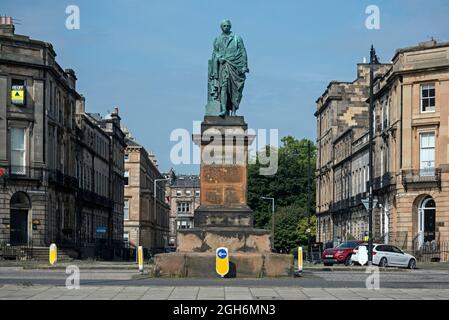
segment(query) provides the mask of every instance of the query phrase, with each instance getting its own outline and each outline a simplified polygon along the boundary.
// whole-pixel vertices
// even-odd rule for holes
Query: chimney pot
[[[0,35],[14,36],[15,28],[14,26],[12,17],[6,16],[0,16]]]

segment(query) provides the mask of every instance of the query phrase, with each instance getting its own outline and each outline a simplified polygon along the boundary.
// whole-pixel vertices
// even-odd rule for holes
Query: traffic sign
[[[222,248],[218,248],[216,251],[216,271],[221,277],[225,277],[229,272],[229,260],[228,249],[223,247]]]
[[[96,229],[96,233],[99,234],[105,234],[107,232],[107,228],[103,226],[98,226]]]
[[[366,199],[362,199],[362,202],[366,210],[369,210],[369,198],[364,198]],[[374,209],[377,205],[378,201],[375,197],[373,200],[373,207]]]

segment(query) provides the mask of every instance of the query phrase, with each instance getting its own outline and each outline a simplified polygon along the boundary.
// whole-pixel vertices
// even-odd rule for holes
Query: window
[[[124,183],[125,185],[129,185],[129,171],[125,171],[124,174],[125,181]]]
[[[186,190],[186,196],[191,196],[191,191],[190,190]]]
[[[182,196],[182,191],[178,190],[177,192],[176,190],[176,194],[179,198],[179,196]]]
[[[128,247],[129,245],[129,232],[124,232],[123,238],[125,245],[125,247]]]
[[[17,105],[21,105],[21,106],[25,105],[25,81],[23,80],[12,79],[11,86],[11,100],[12,104]]]
[[[420,168],[421,176],[429,176],[434,175],[435,163],[435,135],[432,131],[432,133],[421,133],[420,138]]]
[[[180,213],[190,213],[190,203],[186,202],[178,202],[177,205],[177,212]]]
[[[11,167],[11,171],[13,174],[24,175],[25,173],[25,128],[11,128],[10,132],[11,136],[10,149],[10,153],[11,159],[10,163]]]
[[[184,230],[185,229],[190,229],[191,227],[188,221],[178,221],[177,224],[177,228],[180,229]]]
[[[421,85],[421,112],[434,112],[435,110],[435,84],[424,84],[426,85]]]
[[[129,201],[127,198],[124,202],[124,220],[129,220]]]
[[[195,192],[195,196],[198,197],[200,196],[200,191],[198,190],[196,191]]]
[[[124,158],[125,161],[128,161],[129,159],[129,154],[127,153],[125,153]]]

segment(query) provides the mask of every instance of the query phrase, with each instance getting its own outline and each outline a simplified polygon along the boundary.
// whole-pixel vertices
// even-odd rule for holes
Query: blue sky
[[[331,80],[352,81],[356,75],[356,64],[369,55],[370,44],[374,43],[382,62],[390,61],[396,48],[411,46],[435,36],[436,40],[449,41],[449,0],[420,1],[416,0],[365,1],[361,0],[330,1],[266,0],[230,0],[224,1],[204,0],[89,0],[57,1],[53,0],[0,0],[0,14],[11,15],[22,23],[16,26],[16,32],[52,43],[58,55],[57,60],[63,68],[74,68],[78,77],[78,91],[86,96],[88,112],[104,113],[119,105],[122,118],[139,142],[156,154],[162,171],[172,167],[169,155],[174,143],[169,140],[170,133],[177,128],[192,130],[192,121],[202,121],[206,99],[207,62],[211,54],[213,38],[220,33],[219,22],[228,17],[233,23],[233,31],[243,37],[248,52],[250,68],[240,112],[251,128],[279,129],[279,136],[291,135],[315,139],[316,134],[314,113],[316,100]],[[71,4],[79,5],[81,16],[81,29],[69,31],[65,27],[65,8]],[[380,8],[381,30],[365,29],[365,10],[368,5],[376,5]],[[195,172],[197,166],[174,166],[178,172]]]

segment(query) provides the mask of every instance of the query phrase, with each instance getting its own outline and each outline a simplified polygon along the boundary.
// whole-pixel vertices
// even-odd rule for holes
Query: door
[[[385,256],[386,256],[388,260],[388,264],[391,266],[395,266],[400,265],[401,261],[399,255],[393,246],[385,246]]]
[[[434,199],[429,197],[424,200],[421,205],[419,209],[419,248],[421,248],[423,244],[429,243],[436,239],[436,205]]]
[[[425,209],[424,220],[424,242],[427,243],[427,242],[431,242],[436,239],[435,233],[436,227],[435,229],[436,211],[435,209]]]
[[[11,209],[10,234],[10,241],[11,245],[26,245],[28,241],[28,210],[23,210]]]
[[[395,256],[396,265],[401,266],[407,266],[408,264],[408,258],[399,248],[392,246],[393,253]]]

